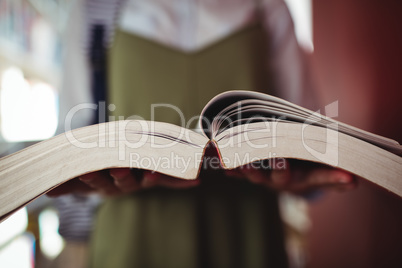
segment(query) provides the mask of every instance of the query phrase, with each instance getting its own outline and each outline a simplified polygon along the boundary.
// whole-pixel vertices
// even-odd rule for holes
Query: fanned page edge
[[[182,179],[196,179],[199,174],[204,152],[209,139],[198,133],[172,124],[157,122],[135,120],[131,121],[118,121],[89,126],[64,133],[52,138],[0,159],[0,222],[22,207],[54,188],[67,181],[87,173],[105,169],[127,167],[151,170]],[[177,167],[163,166],[162,160],[167,165],[170,160],[176,161]],[[136,156],[137,162],[133,161],[132,154]],[[151,130],[159,135],[153,135],[149,132]],[[182,163],[180,159],[187,161]],[[149,165],[143,161],[149,161]]]
[[[292,158],[320,163],[345,170],[370,181],[402,197],[402,157],[357,138],[330,129],[314,126],[308,126],[296,123],[275,122],[276,126],[271,125],[267,127],[266,122],[260,122],[235,127],[222,133],[215,139],[224,168],[231,169],[260,160],[278,158]]]
[[[308,113],[320,115],[324,119],[341,126],[346,129],[346,134],[354,136],[353,132],[357,134],[357,138],[362,139],[381,147],[398,155],[402,155],[402,145],[400,145],[398,141],[376,134],[366,131],[326,116],[315,112],[303,107],[280,98],[267,94],[259,92],[240,90],[232,90],[221,93],[217,95],[208,102],[202,111],[201,118],[202,118],[210,112],[210,110],[214,110],[214,106],[221,102],[235,98],[239,99],[238,101],[242,99],[254,99],[283,104],[291,108],[295,108],[300,109]],[[206,133],[203,126],[201,121],[200,126],[203,130],[205,135],[211,138],[215,138]],[[306,118],[306,122],[308,122],[308,118]],[[211,120],[210,118],[207,119]]]

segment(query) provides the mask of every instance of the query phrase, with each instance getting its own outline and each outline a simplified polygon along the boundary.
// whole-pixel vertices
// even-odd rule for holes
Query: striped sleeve
[[[95,27],[102,27],[105,31],[104,35],[103,44],[104,47],[108,47],[112,44],[114,35],[114,31],[116,23],[122,7],[126,0],[85,0],[85,9],[86,25],[84,42],[86,51],[88,52],[91,46],[92,39],[93,33]]]

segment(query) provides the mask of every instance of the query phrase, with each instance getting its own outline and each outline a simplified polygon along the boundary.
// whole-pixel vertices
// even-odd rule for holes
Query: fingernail
[[[83,181],[90,181],[94,179],[99,176],[99,173],[97,172],[91,172],[93,173],[89,173],[79,176],[79,179]]]
[[[336,178],[338,182],[343,184],[347,184],[352,182],[352,178],[349,176],[345,175],[343,176],[339,176]]]
[[[334,183],[338,183],[345,184],[351,183],[353,181],[353,177],[349,174],[342,171],[336,170],[334,171],[332,171],[332,179]]]
[[[117,168],[113,169],[110,169],[109,173],[110,175],[111,176],[115,179],[123,178],[130,174],[130,169],[126,168]]]
[[[145,173],[143,178],[142,183],[141,183],[144,188],[148,188],[154,186],[155,186],[159,176],[161,176],[157,173],[153,172],[147,172]]]
[[[79,180],[82,181],[87,182],[92,180],[92,178],[83,176],[79,177]]]

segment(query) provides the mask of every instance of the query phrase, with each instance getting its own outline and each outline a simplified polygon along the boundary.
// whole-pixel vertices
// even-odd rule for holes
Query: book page
[[[228,128],[257,121],[283,121],[303,123],[325,127],[350,135],[381,147],[398,155],[402,155],[402,147],[397,141],[374,134],[346,124],[312,111],[289,102],[282,99],[258,92],[240,91],[230,91],[220,94],[211,100],[204,108],[202,114],[206,119],[201,124],[205,134],[212,139]],[[212,122],[209,127],[205,122]]]
[[[292,158],[320,163],[345,170],[375,183],[402,197],[402,157],[354,137],[333,130],[311,125],[283,122],[257,122],[244,125],[240,125],[222,132],[215,139],[225,168],[233,169],[246,164],[266,159]]]
[[[199,168],[202,159],[205,146],[209,140],[201,134],[171,124],[145,121],[119,121],[90,126],[67,132],[48,140],[27,148],[9,156],[0,159],[0,209],[0,215],[6,215],[12,211],[24,205],[58,185],[81,175],[95,171],[112,168],[124,167],[146,169],[162,173],[171,176],[184,179],[194,179],[198,176]]]

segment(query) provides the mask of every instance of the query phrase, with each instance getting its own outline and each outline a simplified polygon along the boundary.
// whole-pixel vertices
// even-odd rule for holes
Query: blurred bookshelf
[[[52,121],[52,128],[55,120],[49,120],[43,112],[44,107],[49,107],[47,114],[53,113],[52,118],[57,117],[58,109],[58,101],[57,97],[62,77],[63,35],[71,7],[75,1],[71,0],[0,0],[0,125],[1,129],[0,136],[0,156],[15,151],[44,138],[48,138],[51,134],[30,137],[29,135],[13,138],[11,134],[8,139],[6,133],[28,133],[36,131],[36,129],[23,129],[19,126],[24,124],[24,120],[32,122],[33,120]],[[54,97],[43,98],[36,93],[43,92],[44,87],[47,91],[47,97],[50,90]],[[35,114],[35,109],[40,106],[41,114]]]
[[[76,0],[0,0],[0,156],[4,156],[24,148],[38,141],[51,137],[57,128],[58,108],[58,94],[62,80],[63,56],[63,38],[70,9]],[[45,199],[38,203],[24,212],[29,216],[29,225],[26,220],[17,219],[19,223],[25,223],[24,228],[20,229],[6,241],[0,241],[0,267],[34,267],[40,252],[38,248],[39,234],[33,226],[38,225],[37,217],[42,208],[47,206],[49,201]],[[0,230],[10,234],[16,224],[10,222],[11,227],[5,222]]]
[[[0,72],[9,66],[15,66],[21,69],[26,77],[30,79],[38,79],[57,87],[60,81],[60,77],[62,46],[62,35],[71,2],[67,0],[0,0]]]

